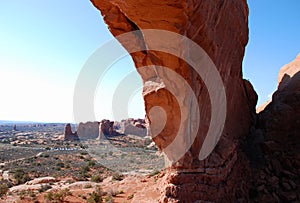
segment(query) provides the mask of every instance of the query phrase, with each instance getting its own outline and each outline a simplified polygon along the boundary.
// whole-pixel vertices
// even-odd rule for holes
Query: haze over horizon
[[[0,88],[2,94],[0,102],[0,120],[34,121],[39,122],[67,122],[74,123],[73,114],[73,97],[75,84],[80,71],[91,54],[99,47],[113,38],[99,13],[88,0],[74,2],[69,0],[64,1],[48,0],[38,2],[33,0],[23,1],[1,1],[0,6],[0,23],[1,27],[0,40]],[[294,59],[300,52],[300,28],[299,23],[300,15],[298,11],[300,4],[298,0],[283,2],[248,0],[250,12],[249,21],[250,34],[243,65],[243,72],[244,78],[250,80],[259,96],[258,104],[262,104],[277,87],[277,76],[280,68]],[[130,57],[126,57],[113,65],[99,83],[95,98],[96,120],[106,119],[116,120],[111,111],[112,98],[115,90],[125,76],[135,70]],[[141,95],[141,89],[132,95],[128,105],[129,117],[144,118],[143,101]]]

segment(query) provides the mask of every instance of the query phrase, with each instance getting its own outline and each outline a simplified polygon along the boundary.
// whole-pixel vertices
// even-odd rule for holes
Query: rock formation
[[[93,122],[79,123],[77,127],[77,133],[80,139],[94,139],[98,138],[99,134],[99,123],[100,122],[97,121]]]
[[[136,119],[128,118],[130,119],[123,120],[120,122],[115,122],[115,126],[118,128],[118,132],[122,134],[130,135],[134,135],[138,136],[143,137],[147,136],[147,127],[144,119]]]
[[[278,79],[278,90],[272,95],[272,100],[258,116],[255,131],[253,131],[251,136],[257,140],[260,147],[254,150],[261,153],[254,156],[257,159],[251,160],[259,170],[254,178],[254,183],[252,193],[255,194],[254,198],[260,202],[295,202],[300,200],[300,144],[300,71],[300,53],[295,60],[281,68]]]
[[[255,106],[257,97],[250,83],[242,79],[242,62],[245,46],[248,41],[248,8],[245,0],[223,0],[201,1],[181,0],[175,1],[167,0],[163,1],[129,0],[92,0],[93,4],[100,10],[109,29],[114,36],[137,30],[142,32],[133,34],[133,40],[129,42],[121,41],[122,45],[129,51],[133,46],[139,47],[140,52],[131,53],[134,63],[144,82],[143,94],[146,112],[150,125],[151,132],[160,128],[161,123],[158,117],[165,116],[166,120],[163,130],[152,139],[163,152],[174,139],[178,133],[186,138],[180,145],[186,146],[194,125],[200,125],[199,130],[194,141],[180,160],[174,160],[171,153],[166,155],[171,163],[163,184],[160,202],[194,202],[198,201],[219,202],[235,202],[248,201],[248,178],[250,173],[247,161],[241,149],[241,141],[247,137],[250,127],[255,119]],[[151,47],[143,29],[159,29],[169,31],[183,35],[197,43],[210,57],[218,70],[225,88],[226,96],[226,101],[216,92],[209,92],[205,82],[207,78],[199,76],[193,68],[183,60],[173,55],[164,52],[152,50],[145,50],[145,47]],[[213,112],[211,108],[212,104],[209,98],[211,93],[216,96],[217,100],[222,100],[228,112],[221,137],[213,152],[205,160],[199,160],[199,153],[209,128]],[[195,95],[201,116],[198,123],[193,122],[193,117],[198,117],[193,110],[198,106],[190,101],[190,95],[185,95],[186,90],[184,86],[168,74],[166,69],[158,68],[162,66],[173,71],[187,82]],[[151,108],[157,106],[164,110],[165,115],[151,114]],[[179,101],[168,91],[168,87],[174,87],[181,96]],[[179,51],[186,55],[193,52],[192,47],[182,46]],[[181,100],[184,105],[178,105]],[[185,120],[180,127],[181,120]],[[146,70],[141,68],[146,66]],[[173,45],[175,49],[179,49]]]
[[[142,137],[145,137],[147,134],[147,127],[144,119],[139,119],[127,118],[129,119],[125,119],[120,122],[116,121],[112,121],[104,119],[100,122],[99,127],[99,131],[101,131],[103,135],[112,136],[116,136],[121,134],[128,135],[134,135]],[[101,137],[100,134],[99,137]]]
[[[104,135],[117,135],[117,133],[115,131],[114,126],[114,122],[109,120],[104,119],[104,121],[103,119],[100,123],[100,128]]]
[[[72,141],[79,140],[79,138],[76,132],[74,133],[73,134],[72,129],[70,123],[69,123],[65,125],[65,129],[63,139],[66,141]]]

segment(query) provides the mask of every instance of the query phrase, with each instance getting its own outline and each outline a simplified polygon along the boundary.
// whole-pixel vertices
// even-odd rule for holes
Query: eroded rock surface
[[[188,83],[196,97],[200,113],[199,130],[192,145],[181,159],[175,161],[168,155],[171,166],[166,174],[160,202],[188,202],[203,201],[226,202],[246,201],[248,197],[248,183],[247,178],[250,174],[247,160],[242,152],[240,143],[248,134],[255,117],[255,106],[257,97],[250,83],[242,79],[242,70],[241,66],[245,47],[248,41],[248,8],[245,0],[223,0],[203,1],[181,0],[176,1],[170,0],[159,1],[133,0],[92,0],[93,4],[100,10],[109,29],[114,36],[133,31],[140,30],[142,34],[133,34],[133,40],[129,42],[121,41],[122,45],[128,50],[134,45],[142,49],[148,47],[148,39],[143,38],[144,29],[160,29],[174,32],[185,36],[192,40],[202,47],[214,63],[224,84],[226,95],[227,116],[221,138],[212,154],[204,160],[199,160],[199,153],[209,127],[212,113],[208,90],[204,82],[206,78],[202,78],[194,69],[183,60],[173,55],[153,50],[144,50],[139,52],[131,53],[134,63],[144,82],[143,96],[145,101],[145,107],[151,130],[155,129],[162,122],[156,122],[157,117],[166,117],[164,129],[153,139],[158,147],[163,150],[173,142],[179,130],[186,139],[181,142],[183,146],[187,145],[186,141],[190,139],[190,133],[194,125],[193,120],[195,104],[190,101],[190,95],[185,95],[185,89],[180,83],[168,74],[166,69],[159,69],[158,66],[166,67],[182,77]],[[169,92],[167,87],[174,87],[179,93],[182,104]],[[163,108],[165,115],[151,114],[151,109],[156,106]],[[182,54],[187,54],[191,51],[190,47],[179,47]],[[184,117],[183,126],[179,125]]]

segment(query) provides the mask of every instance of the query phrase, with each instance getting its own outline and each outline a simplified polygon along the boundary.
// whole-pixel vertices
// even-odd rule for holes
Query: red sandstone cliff
[[[131,31],[140,30],[142,34],[134,34],[133,39],[130,43],[121,41],[122,45],[128,50],[134,45],[144,49],[150,45],[143,29],[160,29],[174,32],[185,36],[197,43],[208,55],[212,60],[220,74],[226,93],[226,99],[221,101],[226,104],[227,115],[221,138],[212,154],[203,161],[199,160],[199,154],[204,140],[208,131],[212,115],[210,96],[207,88],[204,82],[207,78],[200,77],[194,69],[183,60],[170,54],[152,50],[145,50],[131,54],[137,68],[144,81],[144,97],[147,116],[151,123],[150,128],[155,129],[160,122],[155,122],[159,114],[151,115],[151,107],[158,106],[164,109],[166,120],[165,128],[153,140],[162,151],[173,141],[180,129],[186,139],[182,141],[182,145],[187,145],[186,140],[190,139],[189,134],[193,125],[201,125],[192,145],[180,160],[174,161],[171,154],[167,154],[168,159],[173,162],[166,176],[161,201],[166,202],[193,202],[198,200],[207,201],[225,201],[230,202],[246,200],[248,196],[248,184],[247,179],[249,175],[248,164],[241,150],[240,143],[247,135],[255,114],[256,95],[250,83],[242,79],[242,70],[241,66],[245,47],[248,40],[248,8],[245,0],[225,0],[203,1],[181,0],[176,1],[166,0],[162,1],[130,0],[92,0],[93,4],[100,10],[110,31],[115,36]],[[193,123],[194,105],[190,105],[189,100],[190,95],[184,95],[185,89],[164,70],[156,71],[158,66],[168,67],[182,77],[188,83],[196,97],[199,108],[200,118],[199,123]],[[168,85],[183,93],[180,97],[183,101],[183,106],[179,104],[166,87]],[[189,53],[191,47],[180,47],[182,53]],[[182,130],[178,127],[182,118],[186,119]],[[219,100],[223,98],[216,92],[213,92]],[[146,70],[141,71],[143,66],[147,66]],[[193,112],[188,115],[184,112]]]

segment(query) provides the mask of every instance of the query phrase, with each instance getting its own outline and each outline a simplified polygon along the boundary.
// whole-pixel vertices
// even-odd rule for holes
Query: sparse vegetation
[[[131,194],[127,196],[127,200],[133,199],[134,195],[135,194]]]
[[[120,191],[113,189],[112,189],[107,193],[109,194],[113,197],[116,197],[117,195],[121,194],[123,193],[120,193],[124,191]]]
[[[59,190],[55,192],[49,191],[51,192],[46,193],[44,196],[44,198],[46,202],[58,202],[56,203],[64,202],[67,196],[73,195],[72,194],[69,189],[62,189],[64,190]]]
[[[85,184],[84,187],[85,189],[92,188],[92,185],[88,183],[89,184]]]
[[[7,193],[9,189],[6,183],[0,183],[0,197],[1,197]]]
[[[113,198],[111,194],[107,195],[104,199],[105,203],[113,203]]]
[[[88,203],[100,203],[102,202],[102,198],[105,194],[102,190],[100,186],[99,186],[95,189],[96,190],[92,192],[90,196],[87,200]]]
[[[39,190],[38,189],[39,193],[40,193],[44,192],[52,188],[49,184],[43,184]]]
[[[16,169],[13,176],[15,181],[16,186],[17,185],[22,184],[32,179],[27,175],[29,174],[25,173],[23,169],[19,168],[17,169]]]
[[[91,181],[94,182],[98,183],[103,181],[103,178],[99,175],[95,175],[91,177]]]
[[[155,176],[161,173],[160,172],[160,171],[156,170],[157,171],[154,171],[147,176],[151,177]]]
[[[113,173],[112,178],[112,180],[119,181],[123,180],[124,176],[121,174],[117,173]]]
[[[89,160],[88,162],[88,166],[91,167],[92,167],[96,165],[96,162],[93,160]]]

